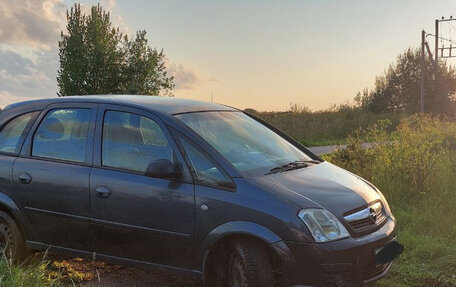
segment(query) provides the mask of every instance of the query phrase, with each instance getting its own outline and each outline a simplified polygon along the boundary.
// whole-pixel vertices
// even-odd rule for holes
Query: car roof
[[[159,111],[166,114],[173,115],[183,113],[210,111],[237,111],[237,109],[223,105],[193,100],[170,97],[149,96],[143,95],[89,95],[85,96],[73,96],[54,98],[43,99],[27,101],[18,103],[5,107],[5,110],[27,106],[44,107],[50,104],[70,102],[78,102],[125,105]]]

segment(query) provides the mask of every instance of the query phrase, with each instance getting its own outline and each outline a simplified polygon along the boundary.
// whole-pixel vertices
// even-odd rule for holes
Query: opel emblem
[[[372,223],[376,223],[377,219],[377,215],[376,211],[372,208],[370,208],[369,211],[370,211],[369,218],[372,222]]]

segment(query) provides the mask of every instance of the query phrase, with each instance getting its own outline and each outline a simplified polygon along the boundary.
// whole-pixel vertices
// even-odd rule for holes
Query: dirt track
[[[163,271],[156,268],[135,268],[127,266],[111,265],[104,262],[77,258],[72,258],[54,255],[46,255],[45,260],[50,262],[48,268],[55,271],[63,277],[68,286],[89,287],[125,287],[156,287],[160,286],[183,287],[197,287],[201,285],[188,279],[180,277],[176,274]],[[41,261],[43,257],[43,253],[37,253],[34,258],[37,262]]]
[[[184,287],[195,287],[199,285],[191,281],[181,279],[175,275],[173,275],[157,270],[145,270],[133,268],[124,268],[106,274],[100,275],[99,279],[95,278],[91,281],[80,284],[77,286],[93,287],[91,286],[112,287],[141,287],[145,286],[156,287],[161,286]]]

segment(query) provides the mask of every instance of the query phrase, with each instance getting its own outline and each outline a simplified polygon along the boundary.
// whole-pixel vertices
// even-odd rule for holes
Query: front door
[[[93,135],[96,117],[97,105],[89,104],[58,104],[50,107],[41,114],[28,137],[21,153],[14,165],[13,176],[14,192],[24,211],[26,217],[41,243],[69,248],[85,250],[89,251],[89,177],[91,168]]]
[[[194,220],[194,189],[187,171],[184,179],[172,180],[145,177],[146,167],[155,160],[166,159],[178,164],[182,162],[168,133],[159,119],[153,115],[138,110],[114,106],[102,106],[98,117],[96,145],[98,149],[95,166],[91,174],[90,181],[91,190],[90,195],[91,207],[90,211],[95,249],[95,253],[184,268],[189,267],[191,258]]]

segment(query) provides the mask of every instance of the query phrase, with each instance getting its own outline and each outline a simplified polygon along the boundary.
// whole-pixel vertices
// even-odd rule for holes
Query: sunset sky
[[[260,110],[286,110],[291,103],[297,103],[315,110],[327,108],[332,104],[346,103],[365,87],[372,87],[376,76],[382,73],[397,55],[409,47],[419,47],[421,28],[434,33],[434,19],[444,16],[456,15],[456,0],[430,1],[393,0],[389,1],[327,1],[217,0],[145,1],[133,0],[101,1],[102,6],[111,12],[113,24],[120,27],[123,32],[131,35],[142,28],[147,31],[150,45],[164,50],[168,60],[168,68],[176,77],[176,88],[173,93],[177,97],[210,101],[212,93],[216,102],[240,108],[254,108]],[[0,0],[0,107],[22,100],[45,97],[54,97],[57,91],[56,80],[58,64],[57,44],[59,33],[65,26],[65,10],[73,5],[75,1],[51,0]],[[456,29],[442,23],[442,32],[456,40]],[[99,1],[80,1],[85,8],[95,4]]]

